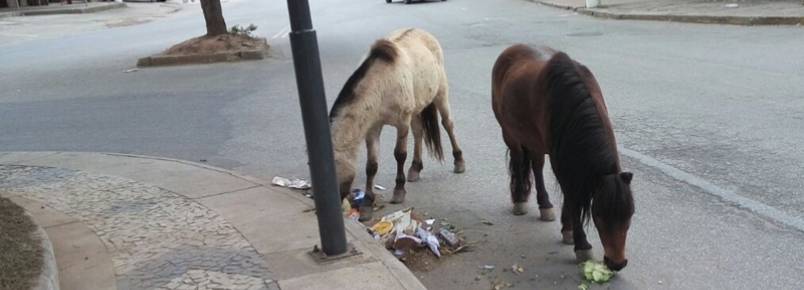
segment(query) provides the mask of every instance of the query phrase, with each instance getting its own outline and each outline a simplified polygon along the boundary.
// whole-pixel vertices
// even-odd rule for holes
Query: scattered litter
[[[519,274],[524,272],[524,268],[520,265],[519,264],[516,264],[512,265],[511,269],[513,273],[518,275]]]
[[[483,278],[479,275],[475,277],[475,281],[479,281]]]
[[[484,270],[494,270],[496,267],[493,265],[486,264],[486,265],[481,266],[480,268]]]
[[[400,250],[395,250],[393,254],[397,257],[402,257],[404,254],[404,252]]]
[[[350,209],[350,211],[348,215],[347,214],[347,218],[351,219],[355,221],[358,221],[360,215],[358,210],[353,208],[354,209]]]
[[[402,234],[397,236],[393,244],[394,249],[404,251],[414,249],[422,244],[422,240],[420,238],[410,235]]]
[[[282,177],[277,176],[272,179],[272,184],[276,186],[285,187],[295,189],[299,189],[304,190],[312,188],[311,183],[303,179],[294,178],[296,179],[291,179],[293,180]]]
[[[311,199],[315,198],[314,197],[314,195],[310,192],[305,192],[304,195],[305,196]]]
[[[139,71],[139,69],[137,68],[131,68],[133,69],[129,69],[125,71],[123,72],[125,73],[130,73]]]
[[[482,223],[483,224],[490,226],[494,225],[491,221],[485,220],[483,220]]]
[[[658,283],[659,285],[663,284],[662,280],[659,280]]]
[[[385,187],[377,184],[376,185],[375,183],[374,188],[382,191],[385,191],[386,189]]]
[[[458,239],[455,234],[449,231],[448,229],[442,228],[439,232],[439,234],[449,246],[454,247],[458,246],[460,241]]]
[[[422,240],[427,246],[436,256],[440,258],[441,254],[439,248],[440,243],[437,237],[432,233],[421,228],[417,228],[416,235],[422,239]]]
[[[739,6],[739,4],[735,3],[730,3],[723,5],[727,8],[738,8]]]
[[[381,236],[383,236],[389,233],[394,229],[394,225],[392,222],[388,221],[380,221],[371,227],[370,230],[375,234]]]
[[[495,290],[499,290],[513,286],[512,285],[512,284],[499,279],[496,279],[496,280],[492,282],[492,289]]]
[[[353,189],[352,191],[353,199],[352,197],[353,203],[353,208],[360,208],[361,205],[366,201],[365,196],[366,196],[365,192],[359,189]]]
[[[435,219],[427,219],[426,221],[425,219],[425,224],[429,225],[433,225],[435,221]]]

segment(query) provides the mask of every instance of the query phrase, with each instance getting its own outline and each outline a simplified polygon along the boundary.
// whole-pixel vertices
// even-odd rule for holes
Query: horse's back
[[[395,44],[400,52],[400,62],[396,64],[394,72],[399,80],[410,80],[408,90],[405,96],[410,107],[405,106],[416,114],[434,101],[439,92],[445,93],[447,89],[447,79],[445,70],[442,50],[439,43],[435,37],[424,30],[412,28],[393,31],[386,39]]]
[[[510,141],[514,139],[536,151],[544,151],[546,145],[544,140],[546,136],[544,130],[547,112],[546,97],[538,88],[541,84],[540,80],[546,64],[555,51],[549,48],[533,48],[527,45],[519,44],[510,47],[503,51],[496,61],[492,73],[492,105],[495,116],[503,129],[504,137]]]
[[[423,54],[427,54],[436,60],[439,65],[443,65],[443,51],[437,39],[431,34],[425,30],[414,28],[406,28],[404,29],[400,29],[393,32],[389,35],[387,39],[404,48],[412,53]]]

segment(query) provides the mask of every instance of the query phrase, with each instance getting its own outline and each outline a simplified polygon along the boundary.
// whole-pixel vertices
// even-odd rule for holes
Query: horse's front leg
[[[413,132],[414,140],[414,155],[413,160],[408,172],[407,181],[411,182],[415,182],[419,180],[420,173],[423,169],[422,154],[423,132],[423,126],[421,118],[418,116],[413,116],[411,123],[411,127]]]
[[[562,229],[561,227],[562,241],[563,243],[569,245],[574,245],[573,234],[572,215],[566,201],[566,199],[562,207],[561,215],[561,219]]]
[[[582,262],[593,259],[592,248],[591,244],[588,241],[585,233],[583,227],[580,210],[572,210],[572,217],[574,248],[575,253],[577,262]]]
[[[404,122],[402,122],[396,126],[397,130],[397,140],[394,155],[397,162],[397,170],[396,183],[391,203],[396,204],[404,202],[406,191],[404,187],[406,180],[404,172],[404,166],[407,156],[407,138],[410,126],[410,120],[409,118]]]
[[[377,173],[378,169],[379,141],[381,126],[379,126],[370,130],[366,137],[367,158],[366,167],[366,183],[365,190],[366,194],[365,201],[360,205],[359,210],[360,214],[359,221],[369,221],[373,216],[373,211],[374,203],[376,199],[373,191],[374,179]]]

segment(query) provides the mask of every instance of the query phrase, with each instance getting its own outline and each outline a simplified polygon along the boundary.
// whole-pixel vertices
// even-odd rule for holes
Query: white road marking
[[[280,37],[285,38],[286,38],[290,31],[290,27],[289,26],[285,26],[274,35],[271,38],[272,40]]]
[[[621,153],[627,156],[638,160],[644,164],[658,169],[664,173],[678,180],[700,188],[710,194],[720,198],[725,201],[734,204],[739,208],[746,209],[757,214],[761,215],[794,228],[804,233],[804,220],[787,214],[775,208],[755,200],[741,196],[734,191],[722,188],[706,180],[671,166],[651,157],[629,149],[618,146]]]

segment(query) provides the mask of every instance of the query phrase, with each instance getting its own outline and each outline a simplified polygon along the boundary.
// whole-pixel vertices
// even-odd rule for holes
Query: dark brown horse
[[[544,184],[542,172],[545,154],[549,154],[551,166],[564,195],[564,199],[561,217],[563,242],[575,245],[576,258],[580,261],[592,259],[591,246],[587,240],[583,227],[591,216],[598,231],[605,252],[604,259],[610,269],[619,270],[626,266],[625,249],[626,237],[635,208],[630,185],[632,174],[621,170],[615,139],[601,91],[593,75],[586,67],[571,59],[567,54],[547,48],[534,48],[524,45],[516,45],[506,49],[498,58],[493,69],[492,96],[493,110],[502,130],[504,140],[510,151],[510,188],[514,206],[514,215],[526,214],[525,204],[530,193],[532,171],[536,181],[537,200],[543,220],[554,220],[554,214]]]

